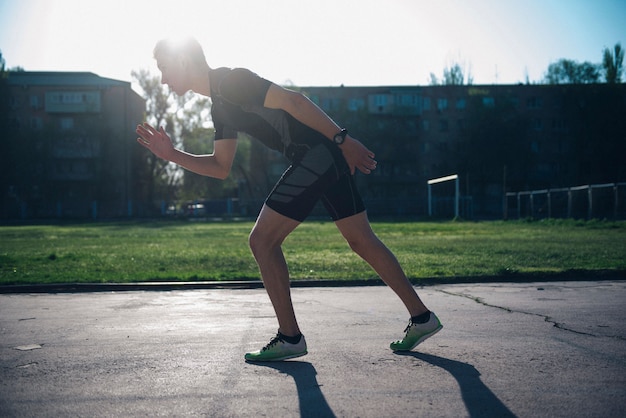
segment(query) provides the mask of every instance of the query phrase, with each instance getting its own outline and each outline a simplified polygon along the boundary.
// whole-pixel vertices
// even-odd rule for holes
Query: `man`
[[[353,175],[357,169],[368,175],[378,165],[371,151],[341,128],[317,106],[300,93],[283,88],[245,69],[209,68],[200,44],[194,39],[178,40],[163,40],[157,43],[153,52],[164,83],[179,96],[189,91],[212,98],[211,114],[215,130],[214,153],[206,155],[194,155],[174,148],[163,127],[156,128],[145,123],[137,126],[138,142],[160,158],[173,162],[195,173],[221,179],[229,175],[237,144],[237,131],[246,132],[269,147],[284,154],[292,163],[266,199],[249,237],[249,244],[259,268],[263,282],[276,314],[279,326],[277,334],[263,349],[245,354],[246,361],[279,361],[307,354],[307,346],[296,319],[291,299],[289,273],[281,248],[283,241],[308,215],[318,200],[322,201],[339,230],[352,249],[367,262],[404,303],[411,317],[403,339],[390,344],[393,351],[408,351],[443,328],[439,319],[422,303],[393,254],[377,237],[371,229],[362,200],[355,186]]]

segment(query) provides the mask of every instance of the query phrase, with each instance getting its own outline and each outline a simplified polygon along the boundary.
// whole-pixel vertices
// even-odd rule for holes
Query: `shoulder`
[[[259,76],[255,73],[245,68],[239,68],[231,69],[226,68],[214,70],[219,72],[216,78],[217,85],[216,88],[219,95],[231,102],[241,104],[245,104],[249,102],[261,102],[270,86],[271,82]]]
[[[247,86],[258,84],[269,84],[270,82],[264,79],[255,73],[247,69],[243,68],[235,68],[233,69],[229,69],[227,73],[225,73],[220,84],[222,88],[227,88]]]

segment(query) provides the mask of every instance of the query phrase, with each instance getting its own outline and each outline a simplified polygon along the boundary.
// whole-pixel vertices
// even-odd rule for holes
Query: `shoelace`
[[[413,323],[411,319],[408,324],[404,331],[404,333],[407,333],[410,329],[414,323]]]
[[[282,339],[278,336],[280,335],[276,335],[276,336],[272,338],[268,344],[261,350],[263,352],[268,350],[278,343],[282,341]]]

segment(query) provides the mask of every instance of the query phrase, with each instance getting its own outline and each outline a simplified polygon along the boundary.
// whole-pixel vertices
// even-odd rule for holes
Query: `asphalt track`
[[[533,283],[448,284],[418,287],[419,294],[441,319],[445,329],[408,354],[395,354],[388,349],[389,342],[400,337],[408,318],[397,297],[385,286],[293,288],[292,293],[299,320],[310,350],[308,356],[280,363],[247,364],[243,359],[244,353],[267,344],[277,326],[264,289],[215,289],[0,294],[0,417],[110,417],[114,416],[307,417],[624,417],[626,400],[626,280]]]

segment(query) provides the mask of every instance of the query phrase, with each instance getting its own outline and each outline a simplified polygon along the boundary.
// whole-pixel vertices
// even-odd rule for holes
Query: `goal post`
[[[455,189],[454,208],[455,218],[459,218],[460,193],[459,188],[459,176],[456,174],[447,176],[433,179],[427,181],[428,187],[428,215],[431,216],[433,215],[432,204],[432,185],[434,184],[455,180]]]

